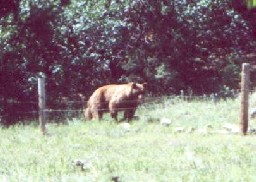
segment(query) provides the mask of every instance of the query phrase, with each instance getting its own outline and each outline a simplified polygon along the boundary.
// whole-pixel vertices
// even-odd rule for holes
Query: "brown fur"
[[[146,84],[128,83],[129,84],[111,85],[107,85],[100,87],[94,91],[87,104],[87,107],[84,112],[86,118],[90,120],[91,119],[99,119],[99,121],[102,117],[104,112],[110,112],[111,116],[117,121],[117,115],[118,111],[124,111],[124,119],[126,119],[129,121],[132,119],[135,113],[136,109],[142,98],[145,92],[145,88]]]

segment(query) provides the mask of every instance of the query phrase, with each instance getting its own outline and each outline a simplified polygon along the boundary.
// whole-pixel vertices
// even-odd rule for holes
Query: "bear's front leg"
[[[116,122],[118,122],[117,115],[117,104],[116,106],[115,102],[110,102],[109,105],[109,109],[111,117],[115,119]]]
[[[132,109],[127,109],[124,113],[124,120],[127,120],[129,123],[133,118],[135,113],[135,109],[131,108]]]
[[[92,113],[89,107],[85,109],[84,110],[84,115],[87,120],[91,120],[93,118]]]
[[[101,109],[99,110],[98,111],[98,120],[102,120],[103,114],[103,110]]]
[[[112,118],[115,119],[116,122],[118,122],[117,117],[117,112],[115,111],[111,111],[110,113]]]

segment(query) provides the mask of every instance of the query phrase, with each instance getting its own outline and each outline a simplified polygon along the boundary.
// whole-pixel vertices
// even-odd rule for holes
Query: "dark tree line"
[[[256,19],[255,10],[248,8],[244,0],[137,0],[40,0],[0,0],[0,45],[1,49],[0,56],[0,114],[2,123],[14,123],[21,119],[13,113],[36,110],[37,104],[25,105],[12,103],[28,103],[37,100],[37,76],[46,76],[48,101],[49,108],[64,97],[77,98],[77,93],[83,93],[88,97],[96,87],[105,84],[133,81],[150,83],[150,94],[163,95],[177,94],[181,90],[198,94],[221,92],[239,88],[241,64],[245,62],[253,62],[256,45]]]

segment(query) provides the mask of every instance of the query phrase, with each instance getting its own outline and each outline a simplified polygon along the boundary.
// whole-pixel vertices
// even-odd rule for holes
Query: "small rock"
[[[193,133],[196,129],[192,127],[190,127],[187,131],[187,133]]]
[[[168,126],[172,123],[170,119],[166,118],[162,118],[160,121],[160,124],[166,126]]]
[[[77,166],[81,168],[81,171],[83,171],[87,169],[90,169],[92,166],[91,162],[88,160],[83,160],[77,159],[73,161],[73,163],[76,167]]]
[[[223,126],[223,128],[231,133],[232,133],[236,134],[240,132],[240,130],[239,126],[233,124],[227,123]]]
[[[201,128],[197,130],[198,133],[206,135],[207,133],[208,135],[208,131],[207,128]]]
[[[250,112],[250,118],[253,119],[256,117],[256,108],[252,108]]]
[[[206,135],[209,134],[211,134],[213,131],[212,132],[213,126],[209,124],[210,125],[207,125],[197,130],[198,133]]]
[[[177,133],[181,133],[185,131],[186,130],[182,127],[177,127],[173,130]]]
[[[251,126],[248,130],[249,133],[252,134],[256,134],[256,129],[255,128],[251,128]]]
[[[81,166],[84,165],[84,162],[81,160],[77,159],[72,162],[77,166]]]
[[[127,132],[131,130],[130,129],[131,125],[128,123],[120,123],[118,126]]]

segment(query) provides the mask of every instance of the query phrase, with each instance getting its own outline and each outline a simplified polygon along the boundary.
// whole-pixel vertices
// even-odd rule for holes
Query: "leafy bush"
[[[183,90],[187,93],[190,89],[196,94],[219,92],[224,85],[236,90],[239,86],[240,64],[248,59],[246,55],[255,51],[255,30],[251,27],[255,26],[255,14],[253,10],[246,9],[242,1],[225,0],[221,1],[211,1],[199,0],[195,1],[149,0],[136,1],[132,0],[110,0],[88,1],[50,0],[46,1],[40,0],[11,0],[0,7],[0,35],[1,39],[0,68],[1,87],[0,92],[0,98],[2,102],[0,115],[11,115],[6,107],[8,99],[22,102],[35,101],[37,97],[37,89],[36,78],[43,72],[47,78],[47,84],[48,106],[54,105],[53,101],[67,96],[73,99],[77,98],[77,93],[82,92],[88,97],[97,86],[110,83],[133,81],[146,81],[150,83],[150,93],[156,95],[178,93]],[[27,111],[31,110],[28,106]]]

